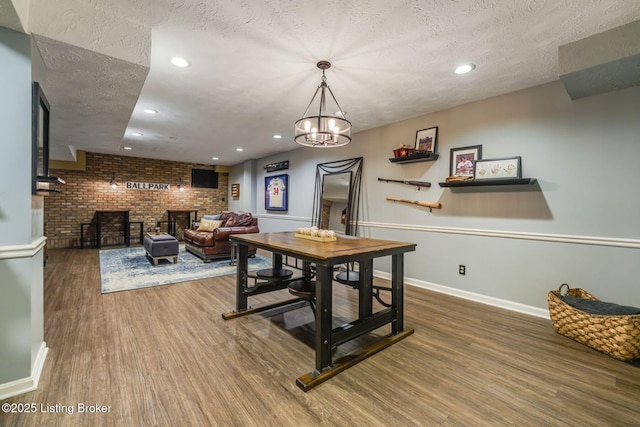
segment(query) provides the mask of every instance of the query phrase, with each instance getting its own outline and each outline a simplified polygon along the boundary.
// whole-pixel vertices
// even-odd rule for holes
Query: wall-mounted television
[[[198,169],[192,169],[191,184],[192,187],[201,188],[218,188],[218,173],[212,170]]]

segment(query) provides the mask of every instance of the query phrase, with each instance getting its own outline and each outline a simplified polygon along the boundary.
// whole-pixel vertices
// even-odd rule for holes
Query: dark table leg
[[[279,253],[274,252],[272,255],[272,268],[274,271],[283,269],[282,268],[283,260],[283,255]]]
[[[249,247],[244,244],[237,244],[238,249],[237,258],[236,287],[236,310],[238,311],[247,309],[248,305],[248,297],[245,291],[247,285],[248,257]]]
[[[96,234],[96,243],[97,249],[101,249],[102,244],[101,239],[102,241],[102,213],[98,213],[97,215]]]
[[[125,244],[128,248],[130,245],[130,230],[129,213],[127,212],[122,216],[124,216],[123,221],[124,219],[124,236]]]
[[[404,310],[403,304],[404,288],[403,284],[404,278],[404,262],[403,264],[404,253],[392,255],[392,309],[395,313],[396,321],[392,323],[392,334],[396,334],[404,330],[403,314]]]
[[[316,265],[317,270],[316,283],[316,335],[315,340],[316,362],[316,371],[321,372],[327,368],[331,368],[332,362],[331,353],[332,343],[332,266],[324,266]]]
[[[372,316],[373,312],[373,307],[372,303],[373,297],[373,258],[359,262],[359,281],[360,279],[359,288],[359,318],[364,319]]]

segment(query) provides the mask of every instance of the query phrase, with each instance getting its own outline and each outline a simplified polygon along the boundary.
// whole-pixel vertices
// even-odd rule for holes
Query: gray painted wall
[[[42,197],[31,195],[31,53],[29,36],[0,27],[0,121],[2,132],[0,166],[0,398],[32,389],[36,384],[46,351],[43,339],[43,306],[42,203]]]
[[[363,155],[364,161],[359,235],[418,243],[417,251],[405,257],[406,282],[517,309],[542,316],[546,307],[546,293],[564,282],[587,289],[599,299],[640,306],[640,288],[636,284],[640,271],[640,204],[636,187],[640,154],[640,88],[632,88],[572,101],[558,80],[552,83],[500,96],[359,133],[347,147],[329,150],[300,149],[258,160],[255,180],[258,190],[264,186],[263,164],[289,159],[290,190],[290,211],[283,216],[265,212],[261,189],[256,195],[257,213],[260,217],[261,231],[293,230],[310,222],[316,163]],[[481,144],[483,159],[522,156],[523,177],[538,178],[538,185],[505,189],[445,189],[437,185],[449,175],[450,148]],[[402,165],[389,163],[393,149],[401,144],[414,145],[416,130],[438,126],[437,161]],[[443,209],[431,211],[417,206],[386,201],[385,196],[442,203]],[[377,177],[429,181],[433,187],[419,191],[413,187],[377,181]],[[377,260],[374,267],[380,273],[389,272],[388,260]],[[458,264],[467,265],[467,275],[458,275]]]

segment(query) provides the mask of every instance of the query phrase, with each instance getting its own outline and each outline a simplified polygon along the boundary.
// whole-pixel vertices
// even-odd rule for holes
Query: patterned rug
[[[178,263],[174,265],[171,260],[159,259],[158,266],[154,266],[152,261],[147,257],[143,247],[103,250],[99,251],[101,282],[101,293],[107,293],[169,284],[237,273],[236,266],[230,265],[229,259],[215,260],[209,263],[205,263],[198,257],[185,250],[184,245],[180,245]],[[271,267],[271,259],[257,254],[255,258],[249,258],[249,270],[252,271]]]

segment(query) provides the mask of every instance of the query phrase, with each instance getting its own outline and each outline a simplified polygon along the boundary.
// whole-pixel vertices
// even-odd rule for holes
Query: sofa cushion
[[[200,231],[206,231],[210,232],[217,228],[221,227],[222,221],[220,220],[212,220],[202,219],[199,226],[197,230]]]

